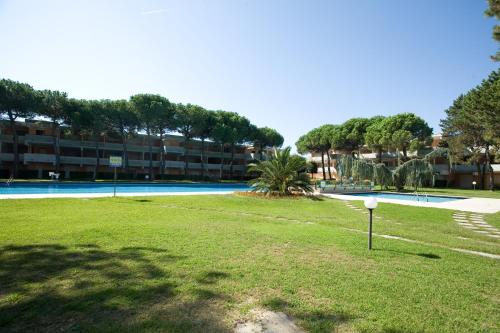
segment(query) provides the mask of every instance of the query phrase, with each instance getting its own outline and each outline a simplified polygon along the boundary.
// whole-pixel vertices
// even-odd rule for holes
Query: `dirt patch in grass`
[[[251,319],[237,323],[234,332],[237,333],[305,333],[305,331],[296,325],[293,319],[284,313],[282,312],[276,312],[268,310],[259,309],[250,310],[250,317]]]

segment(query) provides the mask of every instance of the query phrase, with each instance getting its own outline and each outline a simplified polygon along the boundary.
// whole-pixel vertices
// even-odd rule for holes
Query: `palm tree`
[[[305,159],[297,155],[290,155],[291,147],[280,150],[276,149],[274,157],[269,160],[250,165],[248,171],[258,173],[259,177],[250,182],[254,191],[263,192],[267,195],[289,195],[295,192],[309,193],[313,190],[310,184],[310,180],[309,176],[306,172],[306,163]]]

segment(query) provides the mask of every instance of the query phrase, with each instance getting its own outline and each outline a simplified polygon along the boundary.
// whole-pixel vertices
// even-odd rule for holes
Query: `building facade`
[[[166,135],[162,141],[155,135],[152,139],[152,169],[153,177],[157,179],[162,178],[168,179],[184,177],[186,159],[188,168],[187,176],[193,178],[200,177],[202,173],[202,163],[204,170],[203,175],[208,178],[219,178],[222,168],[223,178],[229,178],[240,179],[245,177],[247,165],[252,159],[252,152],[245,146],[236,146],[233,153],[230,147],[223,147],[224,151],[221,159],[221,146],[212,142],[205,142],[204,164],[202,161],[201,141],[191,140],[184,147],[184,137],[176,135]],[[59,143],[60,179],[91,179],[97,171],[97,178],[112,178],[113,170],[109,165],[109,156],[123,156],[124,146],[121,139],[113,136],[102,136],[96,139],[85,135],[76,136],[61,127]],[[18,178],[28,178],[49,179],[49,173],[56,171],[56,157],[54,143],[54,130],[50,123],[39,121],[17,122],[16,131],[18,135],[19,169]],[[119,178],[128,179],[147,179],[149,174],[150,157],[148,139],[146,135],[139,134],[127,141],[126,147],[128,160],[128,167],[123,166],[117,170]],[[7,178],[12,174],[14,159],[13,134],[7,123],[3,123],[0,127],[0,178]]]
[[[465,164],[454,165],[451,167],[449,161],[444,158],[437,158],[431,161],[434,171],[434,185],[438,187],[451,186],[459,188],[469,189],[474,187],[473,182],[479,187],[480,182],[480,173],[475,165]],[[395,151],[385,152],[385,151],[380,154],[372,152],[368,147],[363,147],[360,151],[360,158],[377,163],[384,163],[388,168],[392,169],[398,166],[398,159],[403,159],[403,153]],[[323,157],[325,165],[325,175],[327,179],[337,179],[336,160],[338,156],[349,152],[338,151],[330,150],[330,162],[328,165],[328,158],[325,153]],[[441,135],[434,135],[431,146],[417,152],[408,152],[407,156],[410,158],[415,157],[422,157],[438,147],[442,139]],[[312,175],[316,179],[323,179],[322,157],[320,153],[311,153],[309,159],[315,163],[318,167],[317,172]],[[495,187],[500,187],[500,164],[492,164],[493,174],[493,182]],[[489,177],[484,176],[485,187],[487,188],[489,184]]]

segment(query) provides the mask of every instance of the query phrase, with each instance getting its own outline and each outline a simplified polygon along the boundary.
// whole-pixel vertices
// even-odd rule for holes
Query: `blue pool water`
[[[38,183],[34,182],[32,183],[13,183],[8,186],[5,183],[0,185],[0,195],[11,194],[71,194],[106,193],[113,193],[113,183],[54,183],[42,182]],[[199,184],[193,183],[170,183],[166,184],[128,183],[117,183],[116,188],[117,193],[132,193],[161,192],[215,192],[238,191],[247,191],[251,188],[245,184],[230,184],[208,183]]]
[[[374,192],[372,193],[354,193],[349,195],[361,197],[371,197],[389,199],[404,200],[408,201],[431,202],[436,203],[453,201],[466,199],[462,197],[435,196],[431,195],[426,196],[419,194],[418,197],[413,194],[394,193],[380,192]]]

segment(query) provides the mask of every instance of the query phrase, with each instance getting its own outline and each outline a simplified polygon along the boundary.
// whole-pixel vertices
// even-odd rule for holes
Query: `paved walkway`
[[[441,202],[437,203],[416,201],[403,200],[380,198],[377,197],[377,201],[381,202],[398,204],[412,206],[435,208],[448,209],[458,211],[477,213],[495,213],[500,212],[500,199],[484,198],[468,198],[461,200],[457,200],[446,202]],[[338,194],[322,194],[323,196],[341,200],[364,200],[366,197]]]
[[[453,217],[454,221],[458,223],[462,227],[470,230],[473,232],[484,235],[490,237],[500,239],[500,230],[484,221],[484,215],[482,214],[461,212],[454,212]]]

